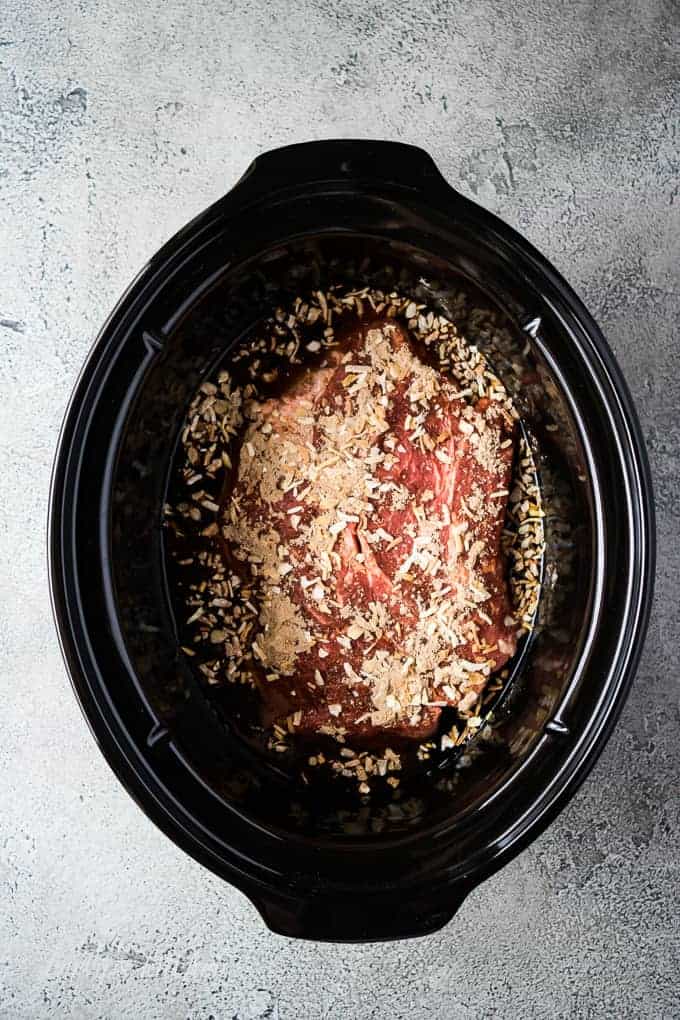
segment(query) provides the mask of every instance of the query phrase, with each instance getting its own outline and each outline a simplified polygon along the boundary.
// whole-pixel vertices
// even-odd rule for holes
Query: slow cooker
[[[641,650],[651,601],[654,563],[653,503],[649,471],[637,417],[619,368],[591,315],[555,269],[521,235],[450,187],[425,151],[398,142],[337,140],[288,146],[259,156],[232,190],[166,243],[131,284],[99,334],[72,396],[60,438],[51,491],[49,550],[52,601],[62,649],[78,701],[104,756],[148,816],[184,850],[249,896],[272,931],[317,940],[366,941],[423,935],[447,924],[473,888],[512,858],[548,825],[590,771],[621,711]],[[455,322],[485,354],[511,393],[537,451],[545,513],[546,548],[537,624],[487,727],[493,737],[433,773],[416,777],[394,804],[334,803],[332,790],[309,792],[252,750],[198,680],[180,648],[165,549],[163,513],[184,415],[196,389],[258,320],[298,293],[333,285],[377,285],[412,291]]]

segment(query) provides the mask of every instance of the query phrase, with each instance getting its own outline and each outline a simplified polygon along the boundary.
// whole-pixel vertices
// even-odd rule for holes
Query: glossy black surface
[[[472,887],[518,852],[549,822],[591,768],[619,713],[639,655],[651,597],[654,545],[651,487],[635,412],[612,355],[584,307],[550,265],[514,231],[449,188],[426,153],[397,143],[340,141],[290,147],[260,156],[232,192],[170,240],[138,277],[106,323],[81,376],[63,428],[53,481],[50,532],[50,569],[55,616],[75,690],[104,755],[140,805],[180,846],[250,895],[273,930],[316,939],[367,940],[424,934],[447,922]],[[160,517],[181,422],[194,388],[252,322],[289,294],[333,282],[384,283],[398,281],[456,320],[490,357],[518,404],[540,451],[542,488],[548,512],[548,554],[537,636],[496,726],[496,743],[465,768],[405,784],[401,818],[380,803],[372,810],[333,802],[332,795],[301,794],[287,776],[261,761],[226,724],[178,651],[166,573]]]

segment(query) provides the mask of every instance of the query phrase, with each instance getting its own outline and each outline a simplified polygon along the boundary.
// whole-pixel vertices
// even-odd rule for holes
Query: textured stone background
[[[680,853],[678,644],[680,405],[678,314],[680,227],[678,58],[680,18],[675,0],[428,2],[161,0],[4,0],[0,12],[0,561],[0,1017],[135,1020],[295,1020],[611,1017],[680,1017]],[[48,604],[44,532],[50,465],[62,415],[80,365],[102,320],[134,273],[167,237],[231,185],[258,151],[295,140],[346,135],[394,137],[427,147],[451,182],[522,230],[571,280],[599,319],[627,375],[640,411],[656,480],[660,549],[656,606],[638,678],[618,729],[586,786],[546,834],[509,867],[473,894],[448,929],[422,941],[367,947],[298,944],[269,934],[247,900],[184,856],[138,810],[101,759],[75,704],[58,650]]]

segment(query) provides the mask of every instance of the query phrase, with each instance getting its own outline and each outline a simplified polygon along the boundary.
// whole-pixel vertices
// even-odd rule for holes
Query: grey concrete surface
[[[673,0],[542,2],[287,0],[4,0],[0,12],[0,652],[0,1017],[4,1020],[126,1020],[280,1020],[628,1018],[680,1017],[680,848],[678,655],[680,405],[678,311],[680,251],[679,78],[680,14]],[[167,237],[230,186],[257,152],[295,139],[382,135],[427,147],[451,182],[520,229],[557,264],[590,305],[620,359],[639,407],[656,481],[660,553],[655,611],[636,684],[617,730],[588,783],[546,834],[510,866],[475,892],[444,932],[416,942],[363,947],[298,944],[268,933],[250,903],[178,851],[135,806],[104,763],[75,705],[58,649],[48,604],[44,535],[50,465],[62,415],[77,373],[100,324],[130,278]]]

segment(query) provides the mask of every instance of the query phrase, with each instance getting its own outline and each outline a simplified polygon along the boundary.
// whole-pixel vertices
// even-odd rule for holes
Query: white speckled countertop
[[[680,253],[678,7],[668,0],[533,2],[303,0],[299,3],[154,0],[5,0],[0,13],[0,480],[0,644],[3,666],[0,676],[0,1019],[5,1020],[299,1020],[447,1020],[680,1017],[680,930],[677,912],[680,854],[678,643],[680,349],[677,330]],[[636,684],[618,728],[590,779],[554,825],[522,856],[475,892],[445,931],[418,941],[357,948],[297,943],[269,934],[250,902],[176,849],[135,806],[100,756],[71,693],[51,621],[45,565],[45,520],[51,459],[67,398],[97,329],[129,280],[162,242],[233,183],[258,151],[291,141],[330,136],[393,137],[427,147],[451,182],[520,229],[557,264],[595,313],[621,362],[641,413],[656,483],[660,550],[656,607]]]

